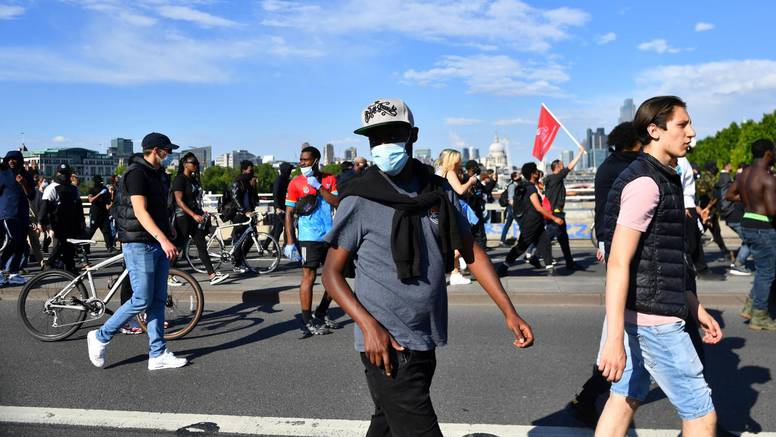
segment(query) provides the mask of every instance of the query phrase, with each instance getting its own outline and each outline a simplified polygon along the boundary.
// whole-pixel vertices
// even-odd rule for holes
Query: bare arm
[[[321,187],[319,191],[322,196],[332,207],[337,208],[339,205],[339,197],[333,194],[325,188]]]
[[[738,202],[741,202],[740,193],[738,189],[738,180],[737,178],[727,191],[725,195],[725,199],[729,201],[733,201]]]
[[[286,207],[285,222],[285,239],[286,245],[294,245],[296,241],[295,230],[293,225],[294,219],[294,209],[289,206]]]
[[[719,324],[706,310],[699,302],[696,295],[689,291],[685,292],[689,309],[691,314],[699,324],[704,333],[703,342],[710,344],[716,344],[720,342],[723,336],[721,328]]]
[[[183,212],[194,219],[195,221],[200,222],[204,221],[201,215],[197,214],[186,205],[183,199],[184,191],[175,191],[173,192],[176,204]]]
[[[558,217],[553,216],[550,212],[546,211],[541,205],[539,198],[537,193],[532,193],[529,199],[532,205],[546,220],[550,220],[555,222],[560,225],[563,224],[563,220]]]
[[[133,209],[136,217],[145,230],[146,231],[153,236],[153,238],[159,241],[168,259],[171,259],[177,256],[177,250],[167,237],[163,231],[159,228],[150,215],[147,210],[146,197],[141,195],[131,195],[130,198]]]
[[[515,336],[514,345],[519,348],[525,348],[531,346],[534,342],[534,337],[531,327],[517,313],[510,298],[507,294],[493,267],[489,257],[473,239],[470,234],[462,235],[464,249],[462,255],[467,262],[469,269],[476,277],[482,287],[501,311],[504,316],[508,328]]]
[[[477,182],[476,178],[471,178],[464,184],[461,183],[456,173],[449,170],[444,177],[448,182],[454,191],[460,196],[464,195],[469,189],[473,184]]]
[[[610,381],[619,381],[624,371],[626,358],[624,348],[624,314],[629,285],[630,266],[640,240],[641,232],[617,224],[614,232],[607,267],[605,300],[607,327],[606,341],[602,351],[599,366],[603,377]]]
[[[580,146],[577,154],[575,158],[571,161],[567,167],[570,171],[573,170],[581,158],[586,152],[584,148]]]
[[[328,251],[322,274],[322,283],[329,294],[338,304],[354,321],[363,332],[365,353],[372,364],[378,367],[383,367],[387,376],[391,375],[392,369],[389,346],[397,350],[404,350],[390,334],[360,303],[356,298],[344,277],[344,271],[350,255],[349,251],[340,247],[331,247]]]
[[[767,176],[764,181],[763,194],[764,207],[766,211],[766,215],[771,216],[776,216],[776,176]]]

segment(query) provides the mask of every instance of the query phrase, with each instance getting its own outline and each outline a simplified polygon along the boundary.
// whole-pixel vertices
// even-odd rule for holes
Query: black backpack
[[[237,207],[235,203],[235,200],[232,195],[231,189],[227,189],[219,199],[217,206],[217,211],[221,220],[225,222],[233,220],[237,213]]]
[[[499,198],[498,202],[501,207],[505,207],[508,206],[508,191],[511,185],[514,184],[514,181],[511,181],[502,192]]]
[[[521,181],[516,183],[515,191],[513,198],[513,216],[517,218],[521,218],[524,214],[526,210],[530,207],[530,198],[527,194],[527,186],[528,182]]]

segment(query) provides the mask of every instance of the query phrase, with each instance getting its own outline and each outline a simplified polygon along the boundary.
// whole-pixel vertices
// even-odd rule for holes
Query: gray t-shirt
[[[411,350],[426,351],[447,344],[447,296],[444,261],[438,241],[438,221],[433,212],[421,218],[423,231],[421,238],[421,275],[418,279],[401,281],[398,277],[391,250],[391,232],[394,209],[361,197],[349,196],[341,200],[337,210],[332,228],[325,238],[331,245],[347,249],[353,256],[356,267],[355,294],[362,306],[379,322],[384,326],[400,345]],[[468,223],[461,213],[457,197],[451,190],[447,190],[456,213],[459,232],[469,234]],[[363,333],[354,323],[354,342],[357,351],[364,352]],[[400,192],[414,197],[416,193],[395,187]]]

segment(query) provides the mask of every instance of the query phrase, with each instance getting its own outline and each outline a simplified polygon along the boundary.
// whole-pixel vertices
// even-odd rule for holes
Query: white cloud
[[[598,45],[604,45],[616,40],[617,36],[615,32],[609,32],[605,34],[598,37],[596,41]]]
[[[651,51],[655,52],[659,54],[668,53],[678,53],[682,51],[681,49],[670,47],[665,39],[655,39],[650,41],[644,42],[637,46],[639,50],[646,51]]]
[[[209,14],[186,6],[172,6],[168,5],[159,7],[158,10],[161,15],[167,18],[178,20],[193,22],[203,27],[232,27],[237,25],[237,23],[231,20]]]
[[[700,136],[710,134],[734,121],[738,121],[745,117],[759,119],[763,113],[773,111],[776,106],[776,60],[762,59],[750,59],[713,62],[693,65],[672,65],[653,68],[642,73],[636,79],[637,88],[641,90],[644,98],[656,95],[674,94],[684,99],[688,104],[688,109],[693,119],[693,123]]]
[[[463,80],[468,86],[468,92],[508,96],[533,95],[562,95],[558,84],[569,80],[564,67],[552,63],[540,66],[524,64],[508,56],[502,55],[494,56],[478,55],[473,57],[453,56],[447,56],[437,63],[435,68],[423,71],[409,70],[404,73],[403,77],[406,81],[416,83],[422,86],[444,86],[449,80]]]
[[[459,118],[451,117],[445,119],[445,124],[450,125],[459,126],[470,125],[474,125],[481,124],[482,120],[471,118]]]
[[[301,3],[276,0],[268,0],[262,3],[266,16],[262,23],[268,26],[294,28],[301,32],[319,35],[348,35],[359,33],[367,39],[372,35],[376,37],[390,33],[404,37],[438,42],[480,44],[489,47],[496,43],[509,45],[513,49],[524,51],[547,51],[553,43],[568,38],[570,29],[585,24],[590,18],[586,12],[573,8],[542,9],[533,7],[519,0],[438,0],[432,1],[410,0],[386,0],[371,3],[367,8],[362,1],[348,0],[339,5],[325,8],[315,7],[306,7]]]
[[[523,124],[532,124],[536,121],[535,120],[533,121],[518,117],[519,118],[505,119],[501,119],[497,120],[493,123],[494,125],[503,126]]]
[[[0,5],[0,20],[7,20],[17,18],[25,13],[25,8],[20,6],[12,5]]]
[[[55,143],[63,143],[67,141],[67,138],[61,135],[57,135],[52,138],[51,141]]]
[[[701,32],[711,30],[715,28],[715,25],[710,23],[703,22],[700,22],[696,23],[695,28],[694,28],[696,32]]]

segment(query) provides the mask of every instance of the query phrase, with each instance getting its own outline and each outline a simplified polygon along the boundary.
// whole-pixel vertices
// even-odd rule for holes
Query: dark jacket
[[[230,188],[233,199],[237,207],[237,211],[240,213],[244,213],[254,211],[259,201],[258,195],[255,188],[249,183],[253,176],[253,175],[240,174],[233,181]]]
[[[134,212],[126,184],[127,176],[132,172],[142,172],[145,178],[149,180],[149,191],[146,201],[147,210],[156,224],[168,238],[171,238],[170,213],[168,206],[168,196],[170,185],[169,178],[163,169],[156,169],[145,160],[142,154],[135,154],[130,159],[130,165],[127,171],[120,181],[116,201],[116,223],[118,231],[118,238],[122,243],[139,242],[147,243],[157,241],[141,225]]]
[[[29,223],[29,201],[34,199],[35,191],[34,183],[32,177],[23,167],[19,169],[19,173],[26,181],[30,192],[26,195],[21,186],[16,180],[16,174],[6,163],[11,159],[17,159],[20,166],[23,166],[23,155],[17,151],[9,151],[3,161],[0,170],[0,220],[11,219],[17,219],[25,223]]]
[[[284,162],[280,164],[279,168],[280,172],[277,178],[273,182],[272,188],[273,198],[273,206],[282,210],[285,211],[285,200],[290,180],[290,175],[293,168],[290,164]]]
[[[596,172],[594,185],[595,203],[595,212],[594,219],[595,233],[597,241],[602,242],[606,240],[606,229],[604,223],[604,211],[606,204],[608,194],[613,184],[617,178],[636,158],[640,152],[628,152],[616,151],[609,155],[599,167]]]
[[[680,177],[673,169],[663,165],[650,155],[641,154],[618,177],[610,190],[605,208],[604,223],[607,229],[614,229],[619,215],[621,194],[627,184],[639,177],[646,176],[652,178],[659,187],[660,198],[652,220],[646,231],[642,234],[630,267],[630,277],[626,308],[645,313],[686,318],[688,310],[685,294],[688,275],[688,270],[685,253],[685,216],[682,187]],[[607,260],[610,252],[612,233],[607,233],[605,244]]]
[[[85,223],[82,204],[78,188],[72,185],[69,176],[59,174],[55,179],[57,185],[53,187],[55,200],[43,200],[39,215],[39,220],[42,225],[50,226],[58,239],[73,238],[78,238],[82,237],[85,229]]]

